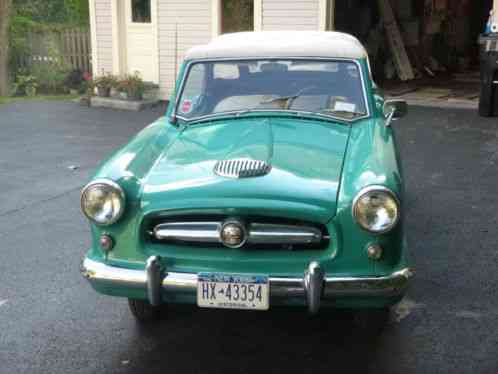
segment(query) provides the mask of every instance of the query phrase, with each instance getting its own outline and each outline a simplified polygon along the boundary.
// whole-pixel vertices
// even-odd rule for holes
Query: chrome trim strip
[[[251,223],[247,229],[247,243],[254,244],[319,244],[324,238],[321,231],[317,228],[310,226],[285,225],[257,223]],[[197,243],[221,243],[220,235],[220,231],[223,224],[228,221],[222,222],[176,222],[159,224],[154,228],[153,235],[159,240],[174,240]]]
[[[164,223],[156,226],[153,233],[156,238],[160,240],[176,240],[190,242],[199,242],[218,243],[220,242],[219,231],[221,227],[221,222],[175,222],[171,223]]]
[[[316,244],[320,243],[323,237],[321,231],[315,227],[307,226],[298,226],[288,225],[270,224],[252,223],[249,227],[249,233],[248,242],[254,244]]]
[[[146,271],[121,268],[111,266],[86,258],[81,265],[81,274],[92,283],[94,282],[103,285],[109,285],[120,288],[138,288],[142,289],[146,287]]]
[[[275,298],[303,297],[306,301],[306,294],[311,298],[316,307],[317,294],[321,294],[321,300],[344,296],[353,297],[380,297],[399,296],[403,294],[407,287],[410,279],[413,275],[411,269],[406,268],[388,275],[379,277],[324,277],[321,282],[318,270],[312,262],[308,268],[308,272],[314,280],[309,280],[308,293],[306,293],[305,278],[270,277],[270,297]],[[130,289],[140,289],[147,292],[147,279],[145,270],[134,270],[110,266],[85,257],[81,267],[82,275],[94,286],[107,286],[126,291]],[[183,273],[167,272],[160,284],[163,292],[196,294],[198,281],[197,273]],[[323,284],[323,291],[319,290],[319,284]],[[306,304],[313,305],[309,300]],[[310,311],[315,311],[313,306]]]
[[[362,67],[359,61],[354,59],[342,58],[318,57],[311,56],[307,57],[295,57],[291,56],[287,57],[280,57],[271,56],[261,57],[241,58],[225,58],[199,59],[188,61],[185,68],[179,87],[178,93],[175,98],[175,103],[170,118],[179,118],[187,122],[201,120],[210,116],[217,117],[218,115],[213,116],[213,114],[188,119],[177,114],[177,109],[179,104],[179,100],[183,93],[186,80],[192,66],[197,63],[204,63],[224,61],[240,61],[263,60],[306,60],[310,61],[317,60],[335,62],[333,61],[351,62],[356,64],[360,72],[360,77],[362,85],[362,90],[364,102],[366,109],[366,115],[352,119],[345,119],[345,118],[311,112],[302,111],[288,110],[287,112],[292,113],[314,114],[321,116],[329,120],[337,120],[348,123],[371,117],[370,102],[368,99],[366,85]],[[264,110],[270,112],[281,112],[276,110]],[[240,110],[235,112],[224,112],[227,114],[241,112]],[[284,113],[287,111],[281,111]]]

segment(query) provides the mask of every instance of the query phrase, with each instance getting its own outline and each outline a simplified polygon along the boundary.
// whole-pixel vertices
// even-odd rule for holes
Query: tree
[[[4,96],[8,95],[9,91],[8,72],[8,60],[9,62],[8,53],[9,46],[8,37],[9,22],[10,12],[11,0],[0,0],[0,96]]]
[[[88,24],[88,0],[13,0],[13,6],[16,15],[26,17],[35,22],[46,24]]]

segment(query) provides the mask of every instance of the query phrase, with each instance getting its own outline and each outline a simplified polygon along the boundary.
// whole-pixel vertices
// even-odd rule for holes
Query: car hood
[[[343,161],[350,130],[347,125],[325,121],[278,117],[270,118],[253,117],[222,120],[192,125],[179,132],[166,148],[161,152],[143,181],[141,200],[142,209],[147,213],[154,211],[172,211],[213,212],[229,214],[249,214],[283,216],[291,218],[310,220],[324,223],[335,215],[337,196]],[[219,176],[213,171],[216,161],[244,158],[264,161],[271,165],[271,171],[264,176],[236,179]]]

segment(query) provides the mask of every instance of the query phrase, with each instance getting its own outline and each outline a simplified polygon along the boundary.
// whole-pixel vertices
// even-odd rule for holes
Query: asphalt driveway
[[[268,313],[201,310],[188,307],[173,307],[164,321],[157,325],[145,328],[138,326],[128,312],[125,300],[97,295],[79,275],[79,261],[89,244],[89,227],[79,212],[79,190],[102,159],[162,113],[161,109],[137,113],[90,109],[74,103],[30,103],[0,105],[0,373],[251,373],[264,372],[459,373],[497,373],[498,364],[498,119],[481,119],[474,111],[413,108],[408,118],[395,124],[407,182],[407,223],[410,252],[417,274],[407,297],[393,312],[392,319],[386,331],[378,337],[365,335],[353,329],[346,313],[328,312],[312,320],[300,311],[280,309]]]

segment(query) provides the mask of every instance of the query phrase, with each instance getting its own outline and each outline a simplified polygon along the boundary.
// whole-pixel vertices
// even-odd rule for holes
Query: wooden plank
[[[67,31],[69,36],[70,44],[71,65],[71,69],[73,69],[77,68],[77,55],[76,51],[75,34],[74,29],[68,29]]]
[[[84,33],[82,29],[78,29],[78,44],[79,62],[80,60],[79,67],[81,71],[84,71],[85,69],[84,62],[85,60],[84,47]]]
[[[89,58],[88,39],[88,32],[89,31],[85,30],[82,35],[82,51],[84,60],[83,65],[83,71],[88,73],[89,69]]]
[[[59,35],[61,42],[61,53],[63,56],[64,63],[69,66],[72,66],[71,56],[70,45],[70,37],[67,29],[66,29],[59,31]]]
[[[87,71],[87,67],[86,63],[87,59],[87,52],[85,42],[86,40],[85,31],[86,30],[82,29],[80,31],[80,38],[82,65],[82,71]]]
[[[87,58],[88,68],[88,72],[92,72],[92,56],[93,50],[92,52],[91,37],[91,31],[89,30],[87,30],[86,38]]]
[[[383,20],[388,42],[393,58],[393,59],[399,78],[403,81],[414,79],[414,72],[407,54],[400,32],[399,28],[397,23],[389,0],[378,0],[378,4],[380,9],[380,13]]]
[[[62,53],[65,64],[69,64],[70,63],[70,59],[68,53],[68,48],[67,35],[65,30],[60,31],[61,49]]]
[[[68,64],[72,66],[73,63],[72,56],[73,58],[72,53],[71,36],[68,30],[66,30],[64,31],[66,46],[66,50],[68,62]]]
[[[73,62],[72,67],[73,69],[77,69],[78,67],[78,57],[77,42],[76,44],[77,39],[76,34],[74,29],[72,29],[70,30],[71,42],[72,51],[73,59],[72,57]]]
[[[81,38],[81,34],[78,28],[73,31],[74,32],[75,44],[75,51],[77,68],[78,70],[82,70],[82,65],[81,44],[80,42]]]
[[[62,57],[63,62],[65,62],[65,55],[63,39],[61,33],[61,32],[52,32],[50,36],[55,42],[60,54]]]
[[[79,70],[83,70],[82,52],[81,45],[81,33],[79,29],[75,29],[75,37],[77,60],[77,65]]]
[[[86,38],[87,56],[88,67],[87,71],[90,73],[92,73],[93,69],[93,64],[95,63],[93,60],[93,53],[91,41],[92,39],[91,31],[89,30],[87,30]]]

